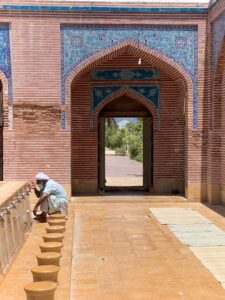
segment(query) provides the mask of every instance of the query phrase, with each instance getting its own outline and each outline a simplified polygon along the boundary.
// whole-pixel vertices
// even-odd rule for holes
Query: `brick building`
[[[223,126],[225,112],[225,1],[193,0],[148,0],[140,2],[130,1],[113,1],[109,3],[102,1],[65,1],[5,0],[0,6],[0,103],[1,107],[0,148],[0,178],[6,180],[32,179],[37,171],[43,171],[65,185],[69,191],[80,193],[97,193],[101,186],[102,176],[101,148],[103,144],[101,137],[102,118],[106,115],[119,116],[143,116],[146,129],[144,140],[146,155],[144,163],[144,187],[151,193],[171,193],[174,189],[193,201],[207,201],[213,203],[225,203],[225,130]]]

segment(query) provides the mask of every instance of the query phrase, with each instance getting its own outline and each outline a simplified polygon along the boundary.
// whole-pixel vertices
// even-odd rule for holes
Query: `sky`
[[[136,118],[134,117],[130,118],[115,118],[116,121],[120,128],[124,128],[125,127],[127,123],[131,122],[135,122],[136,120]]]

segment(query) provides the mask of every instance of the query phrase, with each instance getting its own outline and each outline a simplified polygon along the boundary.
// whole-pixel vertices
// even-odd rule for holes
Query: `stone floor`
[[[225,300],[225,291],[220,283],[216,279],[202,264],[189,248],[181,243],[166,226],[159,223],[155,218],[149,217],[149,207],[192,207],[203,215],[211,220],[220,228],[225,230],[225,207],[210,207],[197,203],[187,203],[183,197],[123,196],[101,197],[84,197],[74,198],[70,207],[70,212],[62,255],[59,283],[56,293],[55,300],[147,300]],[[35,224],[27,240],[5,278],[0,285],[0,300],[26,299],[23,288],[25,284],[31,281],[30,269],[36,264],[35,254],[39,252],[38,246],[42,239],[45,224]]]

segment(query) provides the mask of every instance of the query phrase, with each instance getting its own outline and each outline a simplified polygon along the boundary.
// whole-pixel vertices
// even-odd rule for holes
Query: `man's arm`
[[[47,193],[43,193],[42,195],[37,202],[34,207],[33,212],[36,217],[38,207],[39,207],[42,202],[46,200],[49,196],[49,194]]]

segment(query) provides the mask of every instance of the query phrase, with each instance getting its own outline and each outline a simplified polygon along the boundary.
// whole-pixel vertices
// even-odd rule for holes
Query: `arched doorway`
[[[98,159],[98,164],[99,168],[98,172],[99,176],[98,185],[98,189],[100,193],[104,193],[106,191],[116,191],[121,190],[134,191],[144,191],[149,192],[153,186],[153,119],[151,114],[149,110],[143,104],[125,94],[117,98],[106,105],[102,109],[99,114],[98,123],[98,128],[99,136],[98,140],[99,144]],[[138,185],[126,185],[126,180],[126,178],[122,178],[125,182],[123,185],[108,185],[106,179],[106,173],[105,150],[105,120],[108,118],[119,118],[117,117],[132,118],[138,118],[142,120],[143,124],[143,165],[142,182]]]
[[[0,181],[4,180],[3,179],[3,88],[1,80],[0,81]]]
[[[148,108],[152,115],[153,121],[154,150],[152,170],[148,170],[153,177],[149,180],[154,183],[151,191],[160,194],[183,194],[185,186],[188,190],[189,165],[186,165],[186,159],[188,148],[188,142],[185,147],[185,142],[188,138],[185,128],[192,127],[192,120],[191,115],[186,115],[184,111],[191,111],[193,93],[191,81],[187,74],[177,65],[159,53],[144,46],[131,41],[124,41],[121,45],[113,46],[112,49],[107,49],[86,60],[70,74],[66,83],[66,95],[71,95],[71,168],[72,192],[80,194],[94,193],[98,193],[99,183],[99,157],[98,153],[99,145],[99,126],[98,128],[99,115],[104,107],[112,100],[112,95],[117,95],[113,100],[119,99],[122,96],[127,96],[129,100],[133,99],[132,96],[124,93],[120,94],[120,91],[124,92],[124,89],[135,89],[133,80],[126,78],[119,81],[114,79],[99,79],[93,78],[92,73],[96,74],[96,71],[110,71],[119,69],[125,71],[129,70],[140,69],[139,61],[141,56],[141,69],[145,70],[150,69],[155,69],[160,73],[160,78],[143,79],[135,81],[135,85],[143,85],[148,86],[154,84],[158,84],[160,88],[160,104],[156,109],[151,103],[151,99],[147,99],[143,94],[141,96],[144,100],[146,107],[153,106],[152,108]],[[102,89],[99,94],[101,99],[95,103],[93,98],[94,88]],[[107,94],[107,87],[113,88],[113,94]],[[136,91],[140,97],[140,90]]]
[[[211,143],[208,151],[209,157],[209,165],[208,172],[209,176],[208,193],[208,199],[210,203],[218,204],[225,201],[225,175],[223,171],[225,167],[225,137],[224,133],[225,111],[225,38],[224,38],[218,57],[217,65],[216,66],[214,75],[212,88],[213,90],[212,94],[211,119],[211,133],[210,137]]]

